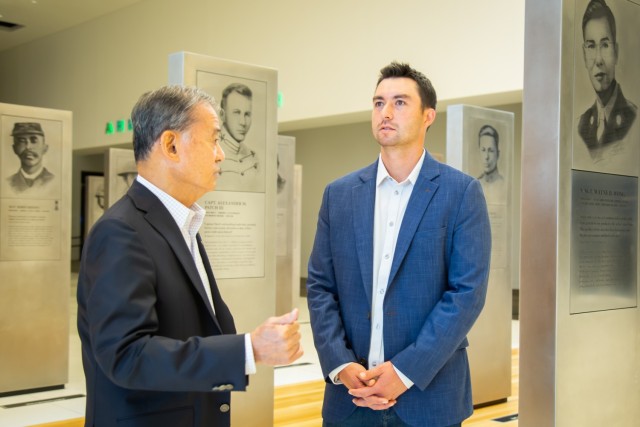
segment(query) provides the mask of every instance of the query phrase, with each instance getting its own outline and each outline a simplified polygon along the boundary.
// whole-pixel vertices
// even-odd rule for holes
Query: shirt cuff
[[[342,384],[342,382],[340,381],[338,376],[341,371],[347,366],[351,363],[350,361],[350,363],[346,363],[333,370],[329,373],[329,378],[333,384]]]
[[[408,389],[410,388],[415,384],[407,377],[397,368],[392,364],[393,367],[399,377],[403,383],[407,388]]]
[[[245,374],[248,375],[254,374],[257,372],[253,349],[251,341],[251,337],[249,333],[244,335],[245,339]]]

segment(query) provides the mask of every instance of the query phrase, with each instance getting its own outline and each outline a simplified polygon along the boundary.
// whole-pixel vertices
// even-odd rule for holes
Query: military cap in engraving
[[[14,124],[14,127],[11,136],[16,136],[20,135],[33,134],[44,136],[44,134],[40,123],[30,122],[20,122]]]

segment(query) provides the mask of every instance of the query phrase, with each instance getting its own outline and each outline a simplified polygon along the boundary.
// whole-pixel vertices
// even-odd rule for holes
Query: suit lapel
[[[221,296],[203,243],[200,234],[196,234],[197,241],[202,260],[208,277],[214,306],[216,315],[213,316],[215,322],[223,333],[235,333],[235,327],[233,324],[230,314],[227,317],[228,309]],[[227,324],[226,318],[231,318],[231,324]],[[207,307],[209,307],[208,300],[207,300]],[[206,295],[203,297],[207,299]]]
[[[216,318],[210,305],[201,279],[191,253],[179,228],[172,216],[161,201],[149,190],[141,184],[136,181],[134,181],[127,194],[133,201],[137,208],[145,212],[145,218],[157,232],[163,236],[170,246],[189,277],[190,281],[202,299],[217,327],[220,328]]]
[[[424,216],[425,212],[435,193],[439,185],[432,180],[439,175],[439,167],[437,162],[427,153],[425,153],[425,158],[419,175],[414,187],[403,218],[396,245],[393,262],[391,267],[388,285],[392,283],[407,252],[419,224]]]
[[[362,183],[352,188],[353,215],[353,224],[355,233],[356,245],[356,250],[363,283],[369,304],[371,304],[372,299],[373,263],[373,236],[376,186],[375,181],[377,169],[377,161],[364,170],[360,176]]]

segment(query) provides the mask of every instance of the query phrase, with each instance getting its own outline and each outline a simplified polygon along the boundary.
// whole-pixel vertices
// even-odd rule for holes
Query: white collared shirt
[[[187,207],[177,200],[138,174],[136,180],[152,192],[163,204],[167,209],[175,221],[194,259],[194,263],[198,266],[198,260],[202,265],[202,259],[199,250],[191,250],[192,246],[191,242],[197,233],[204,220],[206,211],[195,202],[191,207]],[[244,334],[245,340],[245,370],[246,374],[253,374],[257,372],[250,334]],[[206,274],[202,269],[198,268],[199,273],[210,305],[215,314],[215,309],[213,304],[211,292],[210,283]]]
[[[422,155],[410,174],[403,182],[399,183],[389,175],[380,155],[377,169],[373,242],[374,246],[373,261],[371,332],[370,351],[368,357],[369,370],[385,362],[383,337],[384,323],[384,298],[387,291],[390,272],[394,257],[397,240],[404,215],[411,195],[424,161],[425,153],[424,148]],[[348,364],[344,364],[333,370],[329,377],[335,383],[339,383],[337,376]],[[396,372],[407,388],[411,387],[414,383],[394,366]]]
[[[602,143],[601,138],[604,131],[605,122],[609,122],[611,119],[611,114],[616,103],[619,91],[619,86],[616,82],[616,86],[613,94],[606,105],[603,105],[599,97],[596,97],[596,103],[598,118],[597,132],[598,138],[598,143]]]
[[[35,172],[31,174],[27,173],[24,169],[20,168],[20,172],[25,179],[29,179],[34,180],[43,172],[44,168],[43,166],[39,166],[41,167]]]
[[[384,327],[384,301],[388,286],[391,268],[394,258],[397,240],[407,206],[424,161],[425,154],[424,149],[422,155],[410,174],[404,181],[399,183],[390,176],[380,155],[376,180],[376,190],[374,224],[373,286],[372,292],[371,335],[370,353],[368,357],[369,369],[373,368],[385,362],[383,333]],[[405,385],[410,388],[414,383],[394,367]]]

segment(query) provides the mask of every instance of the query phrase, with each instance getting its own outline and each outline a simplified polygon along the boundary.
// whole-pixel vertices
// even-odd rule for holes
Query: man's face
[[[231,92],[226,99],[225,107],[221,112],[223,122],[227,131],[236,141],[241,142],[243,141],[251,126],[252,116],[252,101],[248,97],[236,92]]]
[[[586,67],[592,84],[597,94],[607,90],[615,78],[615,68],[617,61],[617,46],[613,39],[607,19],[605,17],[589,20],[585,26],[584,35],[583,54]]]
[[[38,134],[24,134],[14,136],[13,150],[20,159],[22,168],[27,172],[36,170],[42,163],[42,158],[48,149],[48,145],[45,144],[43,136]]]
[[[181,188],[198,194],[197,199],[203,194],[215,189],[220,170],[219,163],[224,160],[224,153],[219,144],[220,138],[220,126],[218,117],[213,108],[208,104],[203,103],[195,107],[193,114],[194,121],[186,131],[179,133],[184,149],[181,153],[180,172]]]
[[[496,170],[499,153],[496,147],[495,141],[493,137],[489,135],[482,135],[479,140],[479,146],[484,173],[490,173]]]
[[[373,99],[372,124],[372,129],[374,137],[382,147],[386,147],[418,144],[423,147],[426,128],[435,120],[435,111],[430,108],[422,109],[421,100],[416,82],[411,79],[402,77],[403,78],[388,78],[381,81],[376,89]]]

